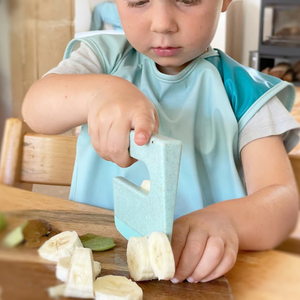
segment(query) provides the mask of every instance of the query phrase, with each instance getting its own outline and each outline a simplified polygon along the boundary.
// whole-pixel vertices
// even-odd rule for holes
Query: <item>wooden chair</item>
[[[77,137],[73,136],[53,135],[43,135],[31,132],[22,120],[15,118],[10,118],[6,120],[2,145],[0,163],[0,184],[8,185],[31,190],[33,184],[40,184],[66,186],[70,186],[75,159]]]

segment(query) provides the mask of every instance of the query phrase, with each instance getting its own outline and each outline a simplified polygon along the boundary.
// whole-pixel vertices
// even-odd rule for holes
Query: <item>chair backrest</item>
[[[30,189],[32,184],[44,184],[53,185],[70,186],[75,159],[77,137],[73,136],[55,135],[43,135],[30,132],[27,126],[22,120],[15,118],[11,118],[6,120],[2,144],[0,163],[0,183],[7,185]]]

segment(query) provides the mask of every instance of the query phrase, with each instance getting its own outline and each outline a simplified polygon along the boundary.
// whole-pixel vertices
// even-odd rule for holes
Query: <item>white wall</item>
[[[259,33],[260,13],[260,0],[243,0],[243,7],[244,23],[243,46],[242,63],[248,66],[249,56],[249,51],[253,51],[258,50]]]
[[[249,66],[249,52],[258,50],[259,31],[260,15],[260,8],[261,0],[242,0],[243,4],[243,30],[242,39],[243,37],[242,46],[242,57],[241,61],[244,65]],[[218,28],[214,39],[212,42],[212,46],[220,49],[224,51],[225,47],[226,37],[226,13],[220,15],[221,16]]]
[[[5,119],[11,116],[12,110],[12,106],[11,83],[10,60],[10,48],[9,27],[8,0],[0,0],[0,144],[1,146],[2,134],[3,132]]]
[[[90,30],[91,24],[92,12],[94,7],[101,2],[109,1],[107,0],[75,0],[75,18],[74,22],[75,26],[75,33],[85,32]],[[107,28],[106,29],[114,29],[111,27]],[[114,0],[109,0],[110,2],[114,2]],[[105,29],[105,24],[104,23],[104,27]]]
[[[226,43],[226,11],[224,14],[223,12],[220,16],[218,27],[216,33],[212,42],[211,45],[214,48],[221,49],[219,50],[225,51]]]

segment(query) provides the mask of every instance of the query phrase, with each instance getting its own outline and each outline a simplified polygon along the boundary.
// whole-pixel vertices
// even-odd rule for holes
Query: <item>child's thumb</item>
[[[144,111],[139,110],[133,115],[132,122],[132,130],[133,128],[135,130],[135,134],[134,139],[135,143],[140,146],[144,145],[148,143],[153,133],[158,133],[159,124],[159,120],[158,115],[153,105],[153,108],[154,109],[146,110],[142,110]]]
[[[149,117],[143,116],[145,117],[140,117],[134,121],[134,127],[133,125],[135,132],[134,140],[136,144],[140,146],[144,145],[148,143],[153,133],[157,133],[159,124],[157,116],[153,116]]]
[[[146,131],[142,129],[135,129],[135,133],[134,140],[136,144],[140,146],[144,145],[148,143],[152,134],[148,131]]]

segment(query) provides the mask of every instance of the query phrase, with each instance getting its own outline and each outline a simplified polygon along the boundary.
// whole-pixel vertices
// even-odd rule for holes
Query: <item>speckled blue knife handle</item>
[[[115,222],[118,230],[128,239],[132,236],[144,236],[149,234],[154,231],[160,231],[164,232],[171,238],[174,216],[175,205],[179,172],[182,147],[182,143],[180,141],[156,134],[152,136],[148,144],[139,147],[134,141],[134,130],[130,134],[130,155],[135,158],[144,162],[147,166],[150,178],[151,186],[149,193],[122,177],[118,177],[114,178],[114,200]]]

